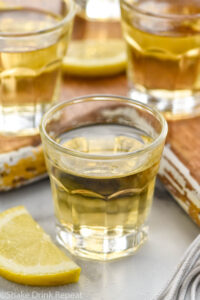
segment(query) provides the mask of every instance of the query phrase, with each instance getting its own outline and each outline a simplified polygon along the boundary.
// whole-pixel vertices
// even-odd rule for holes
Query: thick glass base
[[[50,104],[38,104],[33,106],[29,105],[20,106],[4,107],[0,105],[0,134],[7,135],[13,135],[17,136],[24,135],[30,135],[38,133],[38,127],[40,123],[41,119],[43,115],[47,110],[50,106]]]
[[[164,91],[160,90],[142,91],[132,88],[129,91],[129,96],[133,99],[141,102],[148,105],[153,106],[161,112],[163,113],[166,119],[171,120],[181,119],[194,117],[200,114],[200,95],[192,95],[190,91]]]
[[[134,230],[127,234],[123,235],[117,234],[119,235],[98,235],[97,230],[93,230],[86,228],[82,228],[78,234],[70,231],[63,226],[57,225],[57,238],[58,242],[74,255],[88,259],[90,259],[102,261],[106,261],[120,258],[126,256],[130,255],[136,252],[141,245],[147,240],[148,236],[148,226],[142,226],[138,231]]]

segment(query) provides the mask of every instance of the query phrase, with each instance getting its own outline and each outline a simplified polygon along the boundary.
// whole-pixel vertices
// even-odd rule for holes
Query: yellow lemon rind
[[[45,266],[46,272],[42,272],[38,274],[31,274],[30,267],[26,274],[24,270],[24,266],[21,266],[22,272],[20,269],[20,264],[16,265],[19,271],[15,272],[7,268],[3,262],[3,259],[0,255],[0,275],[6,279],[16,283],[27,285],[36,286],[53,286],[62,285],[70,283],[74,283],[78,281],[80,276],[81,268],[77,266],[74,262],[69,259],[69,269],[64,269],[59,272],[52,272],[51,266]],[[12,220],[12,216],[27,214],[31,217],[28,213],[24,206],[16,206],[18,207],[11,208],[5,211],[0,213],[0,228],[2,224],[4,225],[11,220]],[[5,261],[6,263],[6,258]]]
[[[81,64],[71,61],[71,62],[66,60],[63,62],[62,69],[65,74],[68,74],[73,76],[82,77],[104,77],[116,75],[124,72],[126,68],[126,60],[124,57],[120,62],[116,63],[100,64],[90,64],[86,62]]]
[[[30,275],[18,273],[13,273],[4,269],[3,270],[1,265],[0,267],[0,276],[1,276],[10,281],[20,284],[34,286],[54,286],[63,285],[71,283],[75,283],[78,282],[81,270],[80,268],[75,269],[77,270],[72,270],[70,271],[57,274],[48,274],[34,275]]]

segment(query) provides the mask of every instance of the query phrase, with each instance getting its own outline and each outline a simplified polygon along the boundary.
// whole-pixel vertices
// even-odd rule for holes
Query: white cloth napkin
[[[183,256],[172,277],[167,284],[160,294],[153,299],[155,300],[187,300],[185,299],[194,300],[200,300],[200,242],[200,234],[197,237],[188,248]]]

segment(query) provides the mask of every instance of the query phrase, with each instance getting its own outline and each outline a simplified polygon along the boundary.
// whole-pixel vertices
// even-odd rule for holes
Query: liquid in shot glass
[[[165,114],[168,119],[177,119],[195,115],[200,113],[200,66],[199,62],[200,54],[200,2],[193,0],[186,0],[182,1],[176,0],[166,0],[162,1],[156,0],[144,0],[140,1],[134,0],[121,0],[121,6],[122,22],[124,37],[126,41],[128,58],[127,71],[129,86],[129,94],[132,98],[147,104],[152,105]]]
[[[44,117],[40,128],[51,184],[57,223],[57,237],[59,242],[75,255],[101,260],[108,260],[127,255],[136,251],[147,238],[148,234],[148,218],[152,202],[155,180],[159,165],[167,130],[167,126],[162,116],[157,112],[139,103],[123,98],[112,96],[92,96],[65,102],[51,109]]]
[[[33,134],[36,131],[43,114],[54,102],[58,100],[60,84],[61,67],[62,59],[65,54],[69,41],[74,13],[75,10],[73,0],[40,1],[14,0],[4,0],[0,8],[0,134],[19,135]]]

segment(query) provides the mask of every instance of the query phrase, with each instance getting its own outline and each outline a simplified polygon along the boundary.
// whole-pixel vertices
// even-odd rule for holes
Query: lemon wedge
[[[40,226],[35,222],[31,216],[23,206],[19,206],[10,209],[0,214],[0,275],[5,278],[14,282],[28,285],[47,286],[66,284],[78,281],[80,272],[81,269],[62,252],[51,240],[50,236],[46,234]]]
[[[108,41],[89,40],[79,41],[72,41],[70,45],[66,56],[63,61],[63,71],[68,74],[77,76],[86,77],[98,77],[115,75],[124,71],[126,67],[126,49],[124,41],[120,39],[112,39]]]

